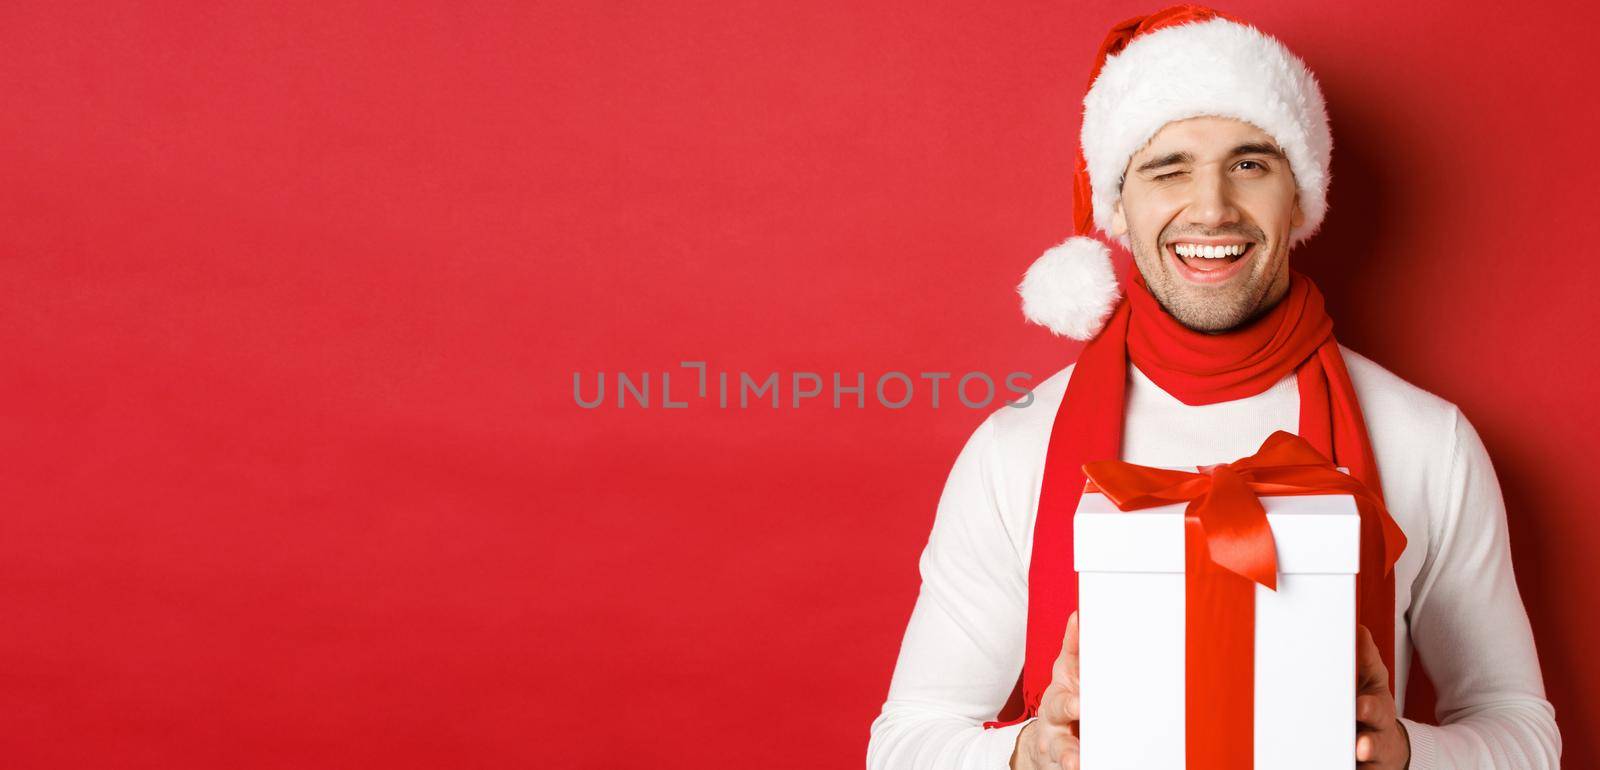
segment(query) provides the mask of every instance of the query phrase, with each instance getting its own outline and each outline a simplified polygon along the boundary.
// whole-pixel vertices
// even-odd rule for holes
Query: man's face
[[[1137,266],[1155,297],[1172,316],[1191,329],[1217,334],[1245,323],[1274,306],[1288,289],[1290,232],[1303,222],[1294,176],[1286,158],[1271,136],[1253,125],[1236,119],[1205,116],[1167,123],[1130,161],[1112,223],[1112,235],[1128,235]],[[1223,247],[1221,251],[1202,249],[1206,246]]]

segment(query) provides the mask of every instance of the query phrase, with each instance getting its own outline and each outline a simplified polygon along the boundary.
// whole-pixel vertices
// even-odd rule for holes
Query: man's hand
[[[1010,767],[1014,770],[1079,770],[1079,643],[1078,614],[1075,610],[1069,618],[1061,652],[1053,666],[1051,683],[1041,698],[1038,719],[1028,723],[1019,734]]]
[[[1357,693],[1356,703],[1358,732],[1355,747],[1355,754],[1359,767],[1375,770],[1404,770],[1409,767],[1410,751],[1408,734],[1397,716],[1395,702],[1388,688],[1388,672],[1382,661],[1379,651],[1366,625],[1358,625]]]
[[[1012,770],[1079,770],[1079,686],[1078,615],[1076,610],[1069,619],[1061,653],[1054,664],[1052,681],[1042,697],[1038,719],[1031,722],[1020,732],[1011,761]],[[1410,752],[1409,737],[1397,715],[1395,702],[1388,688],[1388,673],[1369,630],[1363,625],[1358,627],[1357,736],[1355,751],[1358,766],[1371,770],[1404,770],[1409,767]]]

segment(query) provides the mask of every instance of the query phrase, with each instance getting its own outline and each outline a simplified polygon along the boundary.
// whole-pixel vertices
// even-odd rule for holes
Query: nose
[[[1210,171],[1202,171],[1197,173],[1191,186],[1192,198],[1187,212],[1188,224],[1203,228],[1214,229],[1239,222],[1239,211],[1234,202],[1230,181],[1223,174]]]

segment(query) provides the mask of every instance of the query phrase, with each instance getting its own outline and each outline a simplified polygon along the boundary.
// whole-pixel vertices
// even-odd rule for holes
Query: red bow
[[[1382,528],[1385,576],[1391,571],[1405,548],[1406,536],[1376,495],[1362,482],[1340,471],[1305,439],[1281,429],[1268,436],[1256,453],[1230,463],[1200,466],[1198,472],[1151,467],[1114,460],[1087,463],[1082,467],[1089,481],[1085,491],[1100,491],[1123,511],[1187,502],[1186,515],[1197,517],[1203,526],[1211,560],[1232,572],[1276,591],[1277,561],[1271,530],[1258,496],[1311,495],[1348,493],[1355,497],[1361,516],[1379,515]]]

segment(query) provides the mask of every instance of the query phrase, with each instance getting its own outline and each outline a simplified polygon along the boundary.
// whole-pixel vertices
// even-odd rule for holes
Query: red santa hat
[[[1298,188],[1305,221],[1291,232],[1291,246],[1316,233],[1326,213],[1332,139],[1321,88],[1307,66],[1276,39],[1231,16],[1203,6],[1183,3],[1120,23],[1108,34],[1097,55],[1086,94],[1074,184],[1074,235],[1046,252],[1029,268],[1019,288],[1025,317],[1058,334],[1085,341],[1099,334],[1121,295],[1107,245],[1090,234],[1096,227],[1107,236],[1128,161],[1167,123],[1200,116],[1230,117],[1249,122],[1273,136],[1288,157]],[[1130,241],[1125,234],[1116,239],[1127,249]]]

